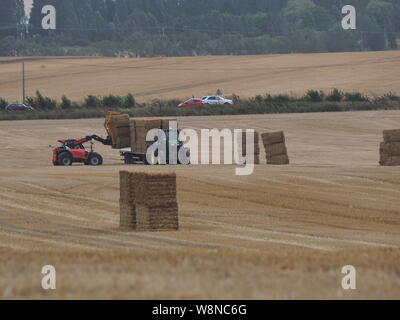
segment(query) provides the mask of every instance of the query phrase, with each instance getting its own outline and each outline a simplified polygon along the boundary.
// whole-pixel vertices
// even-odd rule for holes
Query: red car
[[[203,106],[204,104],[204,102],[200,99],[198,99],[192,98],[178,105],[178,107],[188,107]]]

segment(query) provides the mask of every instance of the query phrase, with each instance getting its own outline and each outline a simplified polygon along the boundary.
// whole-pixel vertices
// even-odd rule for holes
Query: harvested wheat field
[[[369,95],[386,93],[390,91],[399,93],[400,81],[400,51],[384,51],[378,52],[272,55],[246,56],[209,56],[199,57],[126,59],[104,58],[28,58],[26,65],[27,87],[27,95],[34,95],[36,90],[40,90],[44,95],[59,99],[64,94],[72,100],[81,101],[87,94],[100,95],[133,93],[139,101],[147,101],[156,98],[187,98],[193,95],[201,97],[207,94],[214,94],[218,87],[227,95],[234,93],[243,97],[253,96],[257,94],[274,93],[302,94],[309,89],[322,89],[328,91],[335,87],[345,91],[359,91]],[[21,99],[21,64],[18,58],[0,58],[0,96],[12,101]]]
[[[234,176],[234,166],[201,166],[153,167],[121,165],[118,152],[97,144],[96,149],[106,160],[103,167],[90,167],[77,164],[71,167],[52,167],[51,151],[47,146],[59,139],[103,132],[102,119],[0,122],[0,161],[0,298],[94,298],[149,299],[167,298],[180,299],[199,298],[228,299],[309,298],[358,299],[400,299],[400,180],[399,167],[379,167],[379,148],[383,130],[400,127],[400,111],[340,113],[205,117],[179,119],[181,127],[204,128],[231,128],[247,126],[260,132],[284,130],[291,164],[287,166],[266,166],[262,148],[261,163],[251,176]],[[163,232],[145,232],[123,231],[119,228],[119,170],[176,172],[179,209],[179,231]],[[41,290],[41,267],[48,264],[55,265],[57,272],[57,290]],[[357,290],[343,291],[341,268],[351,264],[357,269]]]

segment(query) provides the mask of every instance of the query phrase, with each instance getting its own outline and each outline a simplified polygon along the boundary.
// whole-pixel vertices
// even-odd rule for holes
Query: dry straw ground
[[[183,98],[214,94],[218,87],[226,94],[235,93],[243,97],[267,93],[289,93],[302,94],[309,89],[323,89],[328,91],[335,87],[347,91],[360,91],[367,94],[380,94],[392,91],[399,93],[400,83],[400,51],[384,51],[382,52],[344,53],[276,55],[244,56],[217,56],[170,58],[133,59],[93,58],[30,58],[26,65],[27,79],[27,95],[34,95],[36,90],[40,90],[43,94],[59,99],[64,94],[73,100],[82,100],[88,94],[100,95],[133,93],[139,101],[147,101],[154,98]],[[21,99],[21,63],[16,58],[0,58],[0,96],[11,101]]]
[[[234,177],[234,166],[184,166],[173,168],[177,172],[180,231],[148,233],[123,232],[119,228],[119,171],[128,168],[122,165],[118,152],[102,146],[95,147],[106,159],[104,166],[96,168],[79,165],[67,168],[51,166],[51,151],[47,146],[59,139],[103,132],[101,120],[77,120],[2,122],[0,128],[0,258],[0,297],[5,298],[343,298],[400,298],[400,176],[398,167],[379,167],[378,162],[383,129],[400,128],[400,113],[394,111],[319,114],[205,117],[179,119],[181,126],[197,128],[220,128],[249,127],[261,132],[285,130],[287,146],[291,157],[291,165],[282,167],[259,165],[252,176]],[[54,264],[58,272],[57,291],[45,292],[40,287],[40,269],[45,264]],[[357,290],[349,293],[341,289],[341,266],[353,264],[358,270]],[[149,168],[138,165],[139,170],[171,171],[168,167]]]

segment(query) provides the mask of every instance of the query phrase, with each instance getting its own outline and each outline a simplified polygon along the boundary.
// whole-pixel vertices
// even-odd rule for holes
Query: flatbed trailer
[[[146,165],[155,164],[159,162],[174,163],[183,164],[190,163],[190,150],[184,146],[182,142],[178,139],[180,131],[178,128],[176,134],[170,139],[170,129],[165,129],[170,125],[162,124],[163,121],[170,121],[167,119],[133,119],[129,120],[129,115],[116,112],[109,112],[105,120],[104,126],[108,134],[107,139],[103,139],[97,136],[96,140],[111,146],[115,149],[122,148],[119,149],[122,160],[125,164],[144,164]],[[161,151],[161,153],[157,150],[150,161],[147,161],[147,154],[143,152],[147,149],[148,143],[145,139],[147,132],[143,132],[143,130],[151,130],[152,125],[147,128],[144,121],[157,121],[159,122],[154,129],[166,128],[160,130],[163,130],[165,134],[164,141],[167,147],[165,153]],[[176,147],[177,152],[182,155],[181,151],[186,151],[186,159],[181,162],[178,159],[178,154],[170,160],[170,156],[169,154],[171,146]],[[126,136],[130,134],[130,143],[125,142],[121,143],[118,141],[121,137],[117,130],[118,128],[123,130],[122,138],[126,138]],[[135,120],[134,128],[142,130],[132,135],[132,120]],[[118,119],[119,124],[115,123],[113,119]],[[140,152],[134,151],[136,150],[134,149],[142,151]],[[132,147],[123,147],[130,145]],[[139,120],[140,124],[136,124]],[[160,159],[164,161],[156,161]]]
[[[148,162],[146,154],[144,153],[133,152],[130,148],[125,148],[127,149],[122,149],[120,150],[120,154],[122,158],[121,160],[126,164],[136,164],[149,165],[152,163],[156,163],[157,158],[158,157],[153,155],[153,159],[151,159],[151,163]],[[188,159],[188,163],[185,164],[190,164],[190,151],[188,148],[184,148],[186,151],[186,156]],[[166,161],[169,163],[168,153]],[[177,164],[181,164],[179,160],[177,158]]]
[[[132,152],[129,147],[128,149],[124,149],[120,150],[120,155],[122,156],[122,160],[123,160],[125,164],[149,164],[147,160],[146,155],[145,153]]]

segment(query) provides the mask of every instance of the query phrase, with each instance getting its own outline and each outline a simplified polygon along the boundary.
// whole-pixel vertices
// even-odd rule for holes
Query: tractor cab
[[[83,143],[77,143],[76,144],[77,140],[68,139],[66,140],[59,140],[57,141],[61,144],[60,146],[61,148],[72,149],[85,149]]]

